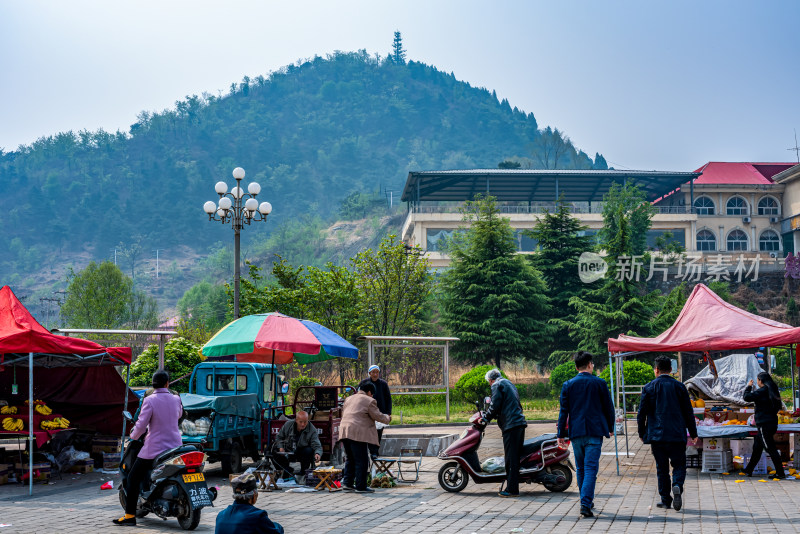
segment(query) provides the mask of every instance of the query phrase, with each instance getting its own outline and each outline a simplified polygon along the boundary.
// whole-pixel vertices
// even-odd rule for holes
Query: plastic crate
[[[774,470],[774,465],[771,459],[766,452],[762,452],[762,454],[759,460],[755,466],[753,470],[753,475],[766,475],[770,470]],[[752,455],[743,455],[743,467],[748,465]]]
[[[702,457],[702,468],[701,472],[706,473],[717,473],[730,472],[733,466],[732,461],[732,454],[731,450],[725,450],[721,451],[704,451]]]
[[[700,469],[702,466],[702,453],[695,455],[690,455],[686,457],[686,468],[695,468]]]

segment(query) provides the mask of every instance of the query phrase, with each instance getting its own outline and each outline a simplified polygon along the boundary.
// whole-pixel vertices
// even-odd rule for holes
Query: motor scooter
[[[207,487],[203,471],[207,457],[196,445],[183,445],[164,452],[154,460],[153,469],[143,482],[136,511],[136,518],[143,518],[151,512],[165,520],[169,517],[176,517],[180,526],[185,530],[193,530],[199,525],[202,507],[211,506],[218,495],[216,489]],[[127,480],[134,462],[143,445],[143,439],[136,439],[128,442],[121,460],[119,469],[122,476],[121,485],[119,489],[119,500],[124,510],[127,500]],[[128,421],[133,422],[131,414],[127,411],[122,414]]]
[[[438,478],[440,486],[448,492],[459,492],[466,488],[470,478],[477,484],[492,483],[503,484],[506,480],[506,472],[488,473],[482,470],[477,451],[481,443],[487,423],[479,402],[475,402],[478,411],[469,420],[472,426],[464,430],[457,440],[440,453],[438,457],[446,462],[439,471]],[[558,446],[557,434],[545,434],[524,441],[521,453],[519,483],[539,483],[552,492],[563,492],[571,485],[574,467],[569,459],[569,450]]]

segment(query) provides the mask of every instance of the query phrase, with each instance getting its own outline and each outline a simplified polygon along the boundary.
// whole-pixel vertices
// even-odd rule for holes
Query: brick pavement
[[[761,483],[755,478],[736,484],[736,476],[700,474],[698,469],[690,469],[686,484],[684,509],[679,512],[658,509],[654,463],[647,449],[633,436],[629,441],[634,456],[622,459],[618,478],[614,456],[602,456],[596,498],[597,518],[579,520],[577,491],[574,485],[565,493],[553,494],[538,485],[523,485],[521,499],[503,499],[496,496],[497,486],[469,484],[463,492],[456,494],[445,493],[438,485],[437,474],[442,462],[434,458],[425,458],[420,482],[391,489],[378,490],[374,495],[319,492],[311,494],[262,493],[257,506],[267,509],[273,519],[284,525],[287,533],[348,532],[457,533],[476,534],[505,533],[519,527],[525,532],[609,532],[664,533],[799,532],[800,524],[796,522],[800,508],[800,480]],[[121,514],[116,491],[99,491],[101,482],[110,478],[99,473],[85,475],[66,475],[53,485],[34,486],[34,497],[27,497],[27,489],[16,485],[0,486],[0,524],[12,524],[0,529],[0,534],[57,532],[81,534],[116,531],[110,520]],[[217,507],[204,510],[198,532],[213,532],[216,513],[231,502],[230,488],[217,469],[208,469],[207,474],[211,483],[221,487]],[[140,520],[134,533],[180,532],[177,521],[148,517]],[[480,452],[481,458],[502,453],[500,432],[494,426],[488,431]],[[527,437],[553,430],[553,424],[529,425]],[[603,452],[614,452],[614,440],[605,440]]]

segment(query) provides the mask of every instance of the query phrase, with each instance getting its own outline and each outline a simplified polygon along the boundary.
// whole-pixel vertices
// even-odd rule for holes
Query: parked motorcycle
[[[477,484],[490,483],[504,483],[506,479],[505,471],[497,473],[487,473],[482,470],[477,451],[482,441],[487,422],[478,402],[476,403],[477,412],[469,420],[472,426],[464,430],[456,441],[439,454],[440,459],[446,461],[439,471],[438,478],[440,486],[448,492],[459,492],[466,488],[470,478]],[[569,449],[559,448],[556,434],[545,434],[525,441],[521,453],[519,483],[540,483],[550,492],[564,492],[571,484],[573,467],[569,457]]]
[[[138,519],[152,513],[163,519],[175,516],[183,530],[193,530],[199,525],[202,507],[211,506],[218,495],[216,489],[207,487],[203,471],[206,461],[206,454],[195,445],[183,445],[160,454],[155,460],[150,476],[146,478],[142,486],[136,513]],[[124,510],[127,500],[126,487],[129,473],[143,445],[142,439],[128,441],[119,467],[122,478],[119,490],[119,500]],[[134,421],[129,412],[123,412],[123,416],[129,421]]]

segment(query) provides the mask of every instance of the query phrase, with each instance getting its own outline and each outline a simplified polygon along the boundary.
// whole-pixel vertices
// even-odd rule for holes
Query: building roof
[[[778,183],[785,183],[800,178],[800,164],[796,164],[791,167],[772,176],[773,180]]]
[[[753,185],[767,185],[775,183],[772,178],[777,174],[795,165],[794,163],[768,163],[746,162],[708,162],[696,171],[703,174],[694,181],[696,185],[712,184]]]
[[[640,186],[651,201],[699,176],[700,172],[682,172],[623,170],[532,170],[510,169],[470,169],[466,170],[450,170],[410,172],[401,197],[401,201],[462,201],[472,199],[479,194],[488,194],[497,197],[498,201],[554,201],[562,194],[565,201],[600,201],[613,183],[632,182]]]

